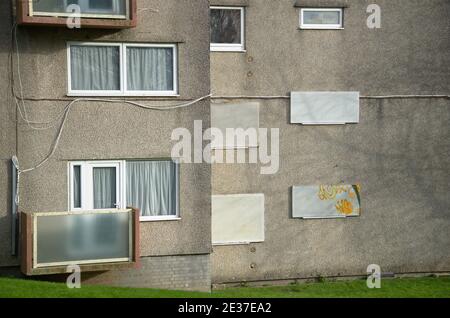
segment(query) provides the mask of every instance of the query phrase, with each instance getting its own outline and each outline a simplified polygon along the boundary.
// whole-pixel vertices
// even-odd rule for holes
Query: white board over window
[[[254,147],[258,147],[259,112],[259,103],[251,102],[247,103],[240,103],[234,104],[230,103],[222,104],[211,104],[211,127],[219,129],[222,132],[223,140],[213,140],[211,144],[212,149],[238,149]],[[236,137],[232,134],[227,134],[227,129],[239,129],[243,129],[244,134],[241,134]]]
[[[292,189],[292,214],[294,218],[302,218],[306,219],[313,218],[341,218],[346,217],[359,216],[361,212],[360,185],[321,185],[319,186],[294,186]]]
[[[238,194],[234,195],[212,195],[212,244],[219,245],[244,244],[254,242],[260,242],[264,241],[264,194]]]
[[[307,125],[331,125],[336,124],[359,123],[359,92],[291,92],[291,123],[297,123]]]

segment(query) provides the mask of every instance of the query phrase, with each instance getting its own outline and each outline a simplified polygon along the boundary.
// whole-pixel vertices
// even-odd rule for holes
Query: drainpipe
[[[11,203],[11,255],[17,256],[18,230],[18,224],[17,201],[17,190],[18,162],[17,157],[13,156],[11,163],[11,169],[12,189],[11,194],[12,192]]]

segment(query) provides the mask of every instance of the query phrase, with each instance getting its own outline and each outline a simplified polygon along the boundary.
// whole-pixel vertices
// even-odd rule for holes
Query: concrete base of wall
[[[238,282],[212,283],[212,290],[222,290],[227,288],[238,287],[244,287],[242,286],[251,287],[274,286],[285,286],[293,284],[297,284],[312,283],[324,281],[333,282],[338,281],[361,280],[366,280],[368,276],[359,275],[347,276],[319,277],[297,278],[274,280],[244,281]],[[432,272],[427,273],[382,273],[382,279],[409,278],[432,277],[446,277],[450,276],[450,272]]]
[[[209,292],[211,289],[211,281],[210,258],[209,254],[203,255],[164,256],[152,257],[145,257],[141,258],[141,267],[138,269],[130,269],[104,272],[100,273],[82,273],[82,283],[124,287],[151,288],[177,290],[202,291]]]
[[[140,288],[149,288],[175,290],[200,291],[207,292],[211,292],[211,274],[210,257],[208,253],[204,255],[162,256],[141,258],[141,267],[137,269],[114,270],[105,272],[91,272],[81,273],[82,284],[102,285],[109,286]],[[41,276],[35,276],[27,277],[21,273],[19,267],[0,267],[0,277],[8,277],[57,282],[65,282],[68,274],[64,274]]]

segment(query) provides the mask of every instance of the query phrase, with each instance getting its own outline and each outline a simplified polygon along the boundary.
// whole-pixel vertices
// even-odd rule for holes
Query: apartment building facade
[[[88,1],[75,1],[82,13],[81,28],[67,26],[67,22],[78,22],[60,10],[75,3],[48,1],[48,7],[38,3],[7,1],[2,3],[0,68],[5,76],[0,85],[2,95],[0,213],[0,267],[4,270],[17,269],[23,258],[17,212],[68,212],[123,209],[132,206],[141,210],[138,234],[139,268],[109,268],[81,273],[85,282],[129,286],[206,290],[213,284],[304,279],[316,277],[363,276],[369,264],[378,264],[383,271],[397,274],[450,272],[449,126],[450,42],[450,3],[444,0],[420,1],[373,1],[319,0],[169,0],[107,1],[102,5]],[[226,128],[254,129],[258,133],[241,144],[229,144],[226,139],[212,143],[211,152],[218,158],[245,156],[246,163],[193,161],[173,157],[176,131],[189,132],[194,158],[200,133],[200,148],[206,150],[209,142],[201,137],[211,126],[226,134]],[[259,153],[257,162],[248,162],[252,153]]]

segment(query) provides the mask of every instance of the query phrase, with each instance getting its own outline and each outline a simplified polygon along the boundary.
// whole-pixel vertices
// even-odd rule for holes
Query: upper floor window
[[[210,8],[210,21],[211,27],[210,31],[211,43],[211,51],[241,51],[245,50],[244,41],[244,20],[244,7],[216,7],[214,6]]]
[[[165,96],[177,94],[177,50],[175,44],[146,44],[98,43],[92,42],[88,43],[68,43],[68,87],[69,95],[84,96]]]
[[[125,19],[128,17],[129,9],[129,1],[125,0],[40,0],[38,1],[30,1],[30,14],[36,16],[66,16],[72,12],[70,5],[77,5],[79,6],[82,17],[91,18],[108,18]]]
[[[343,29],[343,8],[302,8],[300,11],[300,29]]]

